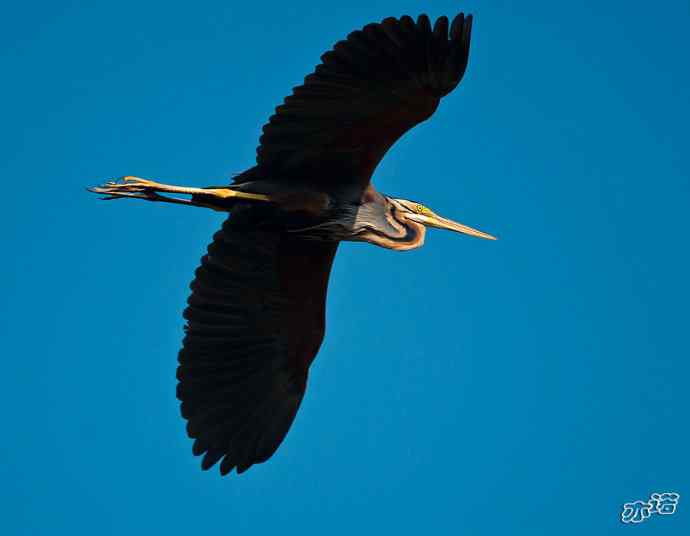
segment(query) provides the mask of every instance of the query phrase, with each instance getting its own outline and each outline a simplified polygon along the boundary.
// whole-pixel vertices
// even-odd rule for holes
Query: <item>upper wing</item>
[[[187,331],[179,357],[177,396],[181,401],[182,416],[188,420],[187,429],[189,436],[196,439],[192,450],[196,456],[206,452],[201,467],[206,470],[223,458],[220,469],[222,475],[236,467],[240,473],[253,464],[265,461],[275,452],[291,425],[304,394],[309,366],[316,354],[323,338],[325,298],[331,265],[337,247],[337,243],[307,242],[284,234],[256,230],[252,225],[243,225],[240,212],[229,218],[214,238],[196,273],[186,311]]]
[[[448,18],[439,17],[432,28],[427,15],[419,16],[416,23],[408,16],[389,18],[354,32],[321,57],[322,63],[306,78],[303,85],[295,88],[264,127],[257,153],[257,167],[251,171],[274,180],[297,178],[353,183],[366,186],[375,168],[390,146],[409,129],[430,117],[437,107],[440,99],[456,87],[464,74],[468,60],[472,17],[458,14],[448,29]]]

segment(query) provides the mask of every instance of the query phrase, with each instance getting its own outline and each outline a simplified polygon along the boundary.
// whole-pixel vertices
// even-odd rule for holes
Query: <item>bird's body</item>
[[[439,216],[421,204],[380,194],[369,182],[374,169],[391,145],[409,129],[432,115],[442,98],[460,82],[468,60],[471,18],[459,14],[449,26],[447,17],[440,17],[432,27],[428,17],[388,19],[352,33],[322,57],[322,62],[277,110],[263,130],[255,166],[235,178],[233,185],[208,188],[175,187],[134,177],[93,189],[110,199],[126,197],[204,207],[232,213],[215,236],[195,275],[185,315],[188,324],[179,358],[177,393],[195,455],[204,454],[202,466],[205,470],[219,461],[222,475],[236,468],[239,473],[271,456],[285,437],[305,392],[309,367],[321,344],[325,329],[325,303],[330,269],[340,240],[363,241],[394,250],[414,249],[423,245],[427,225],[487,238],[494,237]],[[191,198],[168,197],[169,193],[188,194]]]
[[[392,199],[377,192],[371,184],[364,191],[329,193],[310,189],[306,186],[294,191],[283,192],[277,188],[275,184],[268,182],[239,184],[237,188],[270,195],[275,202],[272,210],[266,206],[262,207],[264,214],[263,222],[254,224],[297,235],[300,239],[316,241],[366,241],[389,249],[402,250],[417,248],[423,244],[426,228],[413,220],[401,217],[401,200]],[[245,205],[244,209],[258,213],[256,205]],[[231,202],[231,206],[237,207],[236,202]],[[196,199],[202,200],[203,194]]]

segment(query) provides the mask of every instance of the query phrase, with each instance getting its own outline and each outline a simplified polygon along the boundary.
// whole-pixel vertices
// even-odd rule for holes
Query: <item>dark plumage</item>
[[[195,455],[202,456],[203,470],[220,462],[220,473],[243,472],[253,464],[266,461],[280,445],[292,423],[305,392],[309,367],[324,337],[326,293],[331,266],[340,240],[366,241],[389,249],[404,250],[422,246],[427,225],[487,238],[493,237],[439,216],[419,203],[383,196],[370,185],[371,174],[388,149],[404,133],[433,114],[442,98],[458,85],[467,67],[472,19],[460,13],[451,24],[442,16],[432,26],[427,16],[390,18],[351,33],[322,56],[322,61],[285,100],[263,128],[255,166],[236,177],[232,186],[212,188],[175,187],[132,177],[93,190],[111,199],[127,197],[205,207],[231,212],[197,269],[185,314],[186,332],[179,358],[177,394]],[[191,199],[162,195],[170,193],[189,194]]]
[[[432,27],[426,14],[419,16],[416,23],[408,16],[388,18],[351,33],[321,57],[322,62],[305,79],[304,84],[295,88],[264,127],[257,153],[257,167],[238,177],[236,183],[256,176],[288,181],[307,175],[311,178],[319,177],[328,183],[357,181],[363,187],[367,185],[375,167],[393,143],[408,130],[432,115],[441,99],[459,84],[468,62],[472,17],[459,14],[454,20],[448,34],[448,18],[440,17]]]
[[[184,315],[187,320],[186,334],[179,357],[177,397],[181,400],[181,413],[188,421],[187,429],[189,436],[195,438],[194,454],[206,453],[201,466],[207,468],[229,452],[221,467],[223,475],[235,467],[240,473],[251,465],[268,459],[283,439],[294,418],[305,391],[308,369],[323,339],[325,299],[331,264],[337,247],[335,242],[309,242],[277,232],[257,231],[241,221],[242,217],[230,217],[216,235],[191,285],[192,291]]]

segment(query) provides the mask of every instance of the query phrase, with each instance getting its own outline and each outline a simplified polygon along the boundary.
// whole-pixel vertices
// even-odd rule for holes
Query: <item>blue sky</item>
[[[690,197],[688,33],[689,3],[580,2],[576,8],[557,2],[403,1],[321,3],[143,2],[116,2],[44,2],[6,7],[0,26],[0,127],[3,246],[1,315],[3,439],[0,445],[0,531],[4,534],[276,534],[506,534],[689,534],[688,338]],[[461,87],[445,99],[433,119],[411,132],[391,150],[375,174],[375,185],[388,194],[422,201],[437,212],[499,235],[495,243],[432,230],[423,249],[400,254],[361,244],[346,244],[339,249],[331,280],[326,341],[312,368],[308,392],[291,432],[273,459],[237,478],[199,471],[174,397],[176,357],[184,325],[181,316],[193,271],[223,216],[211,212],[134,202],[100,203],[83,189],[109,177],[131,174],[178,183],[210,185],[252,165],[260,128],[277,104],[316,65],[319,55],[350,31],[390,15],[451,15],[462,10],[476,15],[470,63]],[[635,529],[618,521],[622,505],[657,491],[679,491],[681,501],[676,515],[651,518]]]

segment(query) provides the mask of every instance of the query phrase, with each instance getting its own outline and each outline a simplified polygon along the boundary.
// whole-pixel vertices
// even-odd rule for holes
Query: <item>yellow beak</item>
[[[431,215],[415,214],[413,219],[427,226],[445,229],[473,236],[490,240],[496,240],[497,238],[491,235],[457,222],[439,216],[435,214]]]

